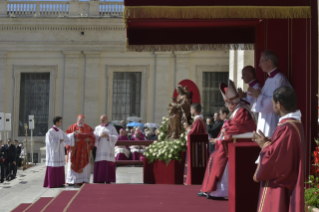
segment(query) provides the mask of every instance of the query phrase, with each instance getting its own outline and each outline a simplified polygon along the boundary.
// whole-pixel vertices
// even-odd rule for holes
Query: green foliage
[[[310,210],[308,211],[312,211],[312,208],[319,208],[319,190],[318,186],[319,178],[314,176],[315,175],[310,175],[309,178],[308,182],[305,182],[306,186],[308,183],[309,187],[310,188],[306,188],[304,194],[305,204],[306,206],[310,206]]]
[[[146,150],[143,155],[147,158],[150,163],[156,160],[164,161],[167,165],[172,160],[176,160],[181,161],[181,153],[182,151],[186,151],[186,133],[181,134],[181,138],[172,140],[166,139],[167,134],[168,122],[168,118],[164,117],[163,116],[163,121],[161,126],[159,128],[159,132],[158,141],[154,141],[154,143],[146,148]]]

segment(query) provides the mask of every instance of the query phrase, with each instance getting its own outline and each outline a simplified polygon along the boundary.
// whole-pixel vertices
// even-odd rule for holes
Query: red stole
[[[258,211],[267,212],[273,211],[292,212],[304,212],[304,154],[305,146],[303,128],[301,122],[291,118],[289,118],[281,121],[276,128],[273,134],[270,142],[266,142],[260,153],[260,161],[253,179],[256,181],[260,181],[261,183],[258,207]]]
[[[224,172],[228,159],[228,143],[234,142],[231,140],[232,135],[241,134],[248,132],[252,132],[252,131],[256,130],[256,124],[250,112],[245,108],[241,108],[237,110],[237,111],[233,119],[227,121],[222,128],[226,130],[223,140],[217,140],[214,151],[210,155],[204,177],[201,190],[203,192],[208,192],[215,191],[217,187],[217,183],[221,178]],[[218,139],[220,136],[218,134]]]
[[[90,156],[90,152],[94,147],[95,141],[95,137],[93,133],[93,129],[88,125],[84,124],[81,128],[75,123],[68,128],[66,132],[67,134],[72,133],[80,129],[81,133],[82,134],[78,134],[75,138],[76,139],[80,139],[80,141],[76,142],[75,142],[74,146],[70,147],[69,145],[66,145],[67,151],[67,162],[68,160],[69,152],[71,147],[71,169],[78,173],[82,173],[85,166],[88,165]],[[87,136],[90,140],[90,142],[86,142],[85,139]]]
[[[193,123],[191,130],[188,132],[187,139],[187,160],[185,165],[186,165],[185,167],[187,171],[186,175],[186,179],[184,176],[184,184],[187,185],[191,185],[191,164],[191,147],[190,149],[191,144],[190,139],[190,135],[195,134],[203,134],[207,133],[206,130],[206,125],[202,118],[197,118]]]

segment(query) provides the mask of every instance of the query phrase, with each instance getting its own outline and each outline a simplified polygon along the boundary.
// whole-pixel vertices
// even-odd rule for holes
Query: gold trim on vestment
[[[264,191],[263,189],[262,199],[261,199],[258,212],[262,212],[265,199],[269,183],[269,180],[267,180],[265,184]]]

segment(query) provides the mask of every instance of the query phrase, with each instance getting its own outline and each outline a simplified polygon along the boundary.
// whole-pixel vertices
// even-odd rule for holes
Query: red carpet
[[[143,185],[121,184],[85,184],[66,210],[68,212],[91,211],[96,211],[133,212],[149,211],[156,212],[188,212],[205,211],[228,212],[228,201],[221,201],[209,200],[204,197],[198,197],[197,194],[200,188],[198,185],[191,186],[177,185]]]
[[[42,210],[53,198],[54,197],[44,197],[40,198],[31,205],[31,207],[30,207],[26,210],[24,211],[31,212],[38,212]]]
[[[71,191],[63,191],[56,197],[53,200],[43,211],[46,212],[54,212],[63,211],[63,210],[67,205],[69,202],[77,192],[77,190],[73,190]]]
[[[28,207],[32,204],[30,203],[24,203],[22,204],[21,204],[17,207],[10,212],[22,212]]]

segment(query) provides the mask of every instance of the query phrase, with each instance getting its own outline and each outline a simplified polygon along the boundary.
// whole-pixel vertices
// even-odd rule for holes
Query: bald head
[[[77,124],[81,126],[85,123],[85,117],[83,115],[79,115],[77,119]]]
[[[248,84],[250,82],[255,79],[256,79],[256,75],[255,68],[251,66],[247,66],[243,68],[242,71],[242,78],[244,81],[244,83]]]
[[[100,118],[100,123],[104,125],[106,125],[108,121],[108,119],[106,115],[102,115]]]

